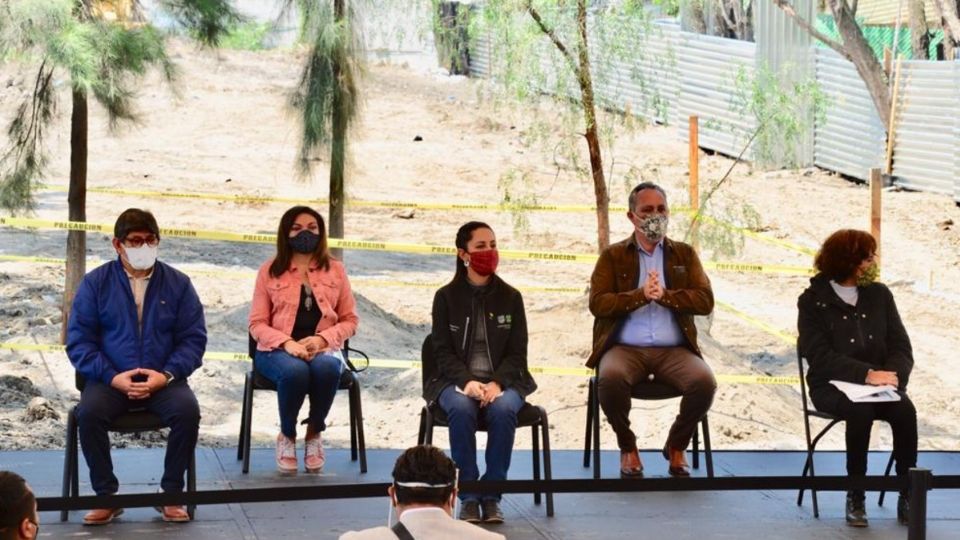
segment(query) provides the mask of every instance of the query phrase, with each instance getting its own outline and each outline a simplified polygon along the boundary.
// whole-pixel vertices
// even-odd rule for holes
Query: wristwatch
[[[163,372],[166,378],[166,384],[169,385],[175,379],[174,375],[170,372],[169,371],[165,371]]]

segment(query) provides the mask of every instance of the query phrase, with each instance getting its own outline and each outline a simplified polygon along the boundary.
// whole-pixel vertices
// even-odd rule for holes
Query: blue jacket
[[[67,331],[67,354],[72,364],[86,380],[97,380],[109,385],[118,373],[139,367],[170,372],[176,379],[183,380],[201,365],[207,341],[203,309],[198,296],[189,279],[185,274],[159,261],[155,263],[144,298],[142,334],[139,328],[135,301],[128,277],[119,259],[95,268],[85,276],[74,299]]]

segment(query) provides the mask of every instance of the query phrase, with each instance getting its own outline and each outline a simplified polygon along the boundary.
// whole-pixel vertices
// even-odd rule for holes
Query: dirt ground
[[[327,158],[317,157],[314,183],[297,181],[293,173],[298,133],[284,100],[299,74],[299,57],[286,51],[204,53],[177,42],[174,56],[182,71],[179,99],[151,77],[139,100],[143,123],[109,135],[102,109],[91,107],[89,186],[155,191],[252,194],[310,199],[326,196]],[[373,65],[364,85],[365,105],[350,145],[353,160],[348,195],[357,200],[496,203],[503,197],[497,183],[508,173],[526,173],[533,181],[527,193],[548,204],[592,204],[593,191],[588,177],[557,171],[551,154],[529,144],[530,116],[480,100],[482,82],[396,65]],[[921,448],[958,450],[960,378],[950,351],[960,350],[960,233],[960,211],[949,197],[892,190],[883,194],[883,279],[891,286],[913,343],[916,364],[910,390],[919,412]],[[813,249],[835,228],[869,226],[869,190],[822,170],[758,172],[741,163],[713,200],[715,214],[725,215],[747,206],[757,211],[762,234]],[[452,257],[349,250],[344,257],[359,302],[361,325],[352,344],[376,358],[415,360],[428,329],[433,285],[451,278]],[[346,227],[348,238],[451,246],[457,226],[470,219],[486,220],[496,231],[501,248],[580,253],[596,252],[595,215],[590,212],[528,212],[526,226],[517,229],[507,212],[354,207],[347,210]],[[66,411],[77,401],[72,369],[64,354],[0,350],[0,449],[61,447]],[[256,268],[273,252],[270,245],[164,238],[159,256],[190,274],[206,308],[210,351],[246,351],[246,317]],[[722,382],[711,415],[714,448],[799,449],[804,445],[798,388],[788,385],[737,384]],[[0,260],[0,342],[56,344],[59,334],[63,268],[53,265]],[[112,224],[120,209],[137,205],[154,211],[162,227],[272,233],[288,203],[252,204],[89,193],[87,221]],[[797,375],[794,347],[719,306],[710,320],[701,321],[706,356],[717,375]],[[532,366],[579,367],[588,354],[592,322],[584,294],[526,292],[530,334],[529,361]],[[372,368],[362,375],[366,436],[369,447],[403,448],[415,442],[421,390],[418,371]],[[786,333],[796,335],[796,299],[808,280],[801,276],[711,270],[717,300]],[[675,127],[650,127],[621,135],[607,159],[666,186],[673,205],[686,205],[687,151]],[[209,360],[190,380],[202,406],[201,445],[236,445],[245,362]],[[586,386],[584,378],[541,374],[532,400],[550,412],[554,448],[579,448],[583,443]],[[590,263],[502,260],[500,275],[515,286],[586,287],[592,267]],[[64,257],[65,232],[0,228],[0,255]],[[643,447],[659,449],[678,405],[675,401],[635,404],[634,424]],[[809,266],[812,256],[747,238],[737,257],[715,254],[705,245],[702,259]],[[51,151],[50,186],[65,185],[68,171],[69,97],[62,81],[61,120],[48,136]],[[29,75],[0,66],[0,118],[5,126],[29,83]],[[254,444],[270,445],[278,427],[274,394],[263,393],[255,399]],[[345,396],[337,397],[325,443],[339,448],[350,444]],[[35,218],[64,220],[67,216],[65,192],[52,190],[40,193]],[[715,182],[731,164],[730,158],[701,152],[701,182]],[[89,257],[109,259],[113,252],[105,235],[88,234]],[[611,215],[612,239],[626,238],[632,227],[620,211]],[[612,204],[624,205],[628,182],[614,170]],[[420,287],[371,284],[370,279],[419,283]],[[842,430],[836,430],[823,446],[842,447]],[[878,428],[875,444],[890,445],[889,429]],[[676,214],[671,232],[682,237],[685,220]],[[614,448],[614,434],[605,426],[602,446]],[[156,444],[154,435],[120,444]],[[530,447],[526,431],[518,435],[518,447]],[[556,113],[547,105],[541,110],[548,119]]]

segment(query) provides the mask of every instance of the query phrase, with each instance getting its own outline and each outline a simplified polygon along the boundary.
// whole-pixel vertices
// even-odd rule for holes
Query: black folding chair
[[[367,465],[362,410],[361,387],[356,374],[364,370],[369,363],[369,357],[362,351],[350,348],[348,339],[341,350],[347,369],[342,370],[338,390],[347,390],[349,398],[350,435],[351,445],[351,461],[357,461],[359,455],[361,473],[367,473]],[[249,471],[251,434],[252,429],[253,395],[254,390],[262,390],[277,391],[277,386],[252,368],[246,373],[240,429],[238,439],[237,460],[243,460],[242,472],[246,475]],[[252,363],[256,352],[256,341],[248,333],[248,354]],[[348,359],[351,352],[363,357],[362,368],[358,368]]]
[[[517,427],[530,427],[532,435],[532,463],[534,480],[541,480],[540,452],[540,438],[542,434],[543,478],[549,482],[552,478],[549,435],[549,425],[547,412],[541,407],[525,402],[518,414]],[[418,444],[432,444],[434,426],[449,427],[448,419],[444,411],[435,403],[424,405],[421,411]],[[432,337],[428,334],[423,343],[421,356],[422,364],[422,384],[427,384],[428,374],[434,372],[435,363],[433,358]],[[554,515],[553,492],[543,491],[546,498],[546,513],[549,518]],[[533,493],[535,505],[541,504],[541,492],[537,491]],[[488,430],[481,415],[478,424],[478,431]]]
[[[805,378],[804,359],[798,350],[797,357],[804,417],[804,421],[807,449],[807,456],[801,477],[806,477],[808,470],[811,477],[815,477],[814,460],[814,452],[819,441],[834,426],[843,421],[840,417],[813,409],[808,402]],[[828,420],[827,424],[815,437],[811,439],[810,417]],[[811,489],[811,495],[813,503],[814,517],[819,519],[819,512],[817,494],[816,490]],[[889,476],[894,462],[894,457],[891,452],[885,471],[884,476]],[[796,505],[801,506],[803,501],[804,489],[800,488]],[[885,497],[885,491],[881,491],[879,497],[878,504],[882,507]]]
[[[593,452],[593,475],[595,479],[600,479],[600,412],[598,388],[598,367],[590,380],[588,388],[588,399],[586,415],[585,442],[583,458],[583,464],[585,468],[590,466],[591,459],[591,445]],[[677,389],[664,383],[644,381],[633,386],[631,393],[632,398],[643,400],[662,400],[682,397],[682,393]],[[699,469],[699,431],[703,431],[704,450],[708,477],[714,477],[714,472],[708,418],[706,414],[700,420],[699,429],[694,431],[692,442],[693,446],[692,455],[692,465],[694,469]]]
[[[79,497],[78,432],[78,404],[69,411],[67,422],[65,450],[62,483],[62,498],[75,499]],[[125,413],[118,418],[108,427],[108,431],[120,433],[134,433],[146,431],[155,431],[168,427],[159,416],[144,409],[135,409]],[[196,492],[196,460],[193,452],[187,470],[187,479],[186,492]],[[85,386],[85,379],[77,372],[75,378],[76,389],[82,392]],[[69,516],[67,510],[61,510],[60,522],[66,522]],[[195,514],[195,505],[188,505],[188,514],[192,520]]]

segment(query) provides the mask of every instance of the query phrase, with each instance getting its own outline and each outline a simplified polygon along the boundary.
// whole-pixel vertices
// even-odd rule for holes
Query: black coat
[[[807,378],[812,396],[829,384],[829,380],[839,380],[864,385],[868,370],[896,371],[901,389],[905,391],[913,365],[912,347],[898,312],[892,293],[884,284],[875,283],[859,288],[857,306],[846,304],[835,292],[825,276],[819,274],[810,279],[810,285],[798,299],[799,350],[809,363]]]
[[[527,350],[528,338],[524,307],[521,294],[494,274],[490,283],[480,293],[471,287],[465,278],[458,278],[436,292],[432,310],[432,322],[433,366],[423,365],[426,371],[422,397],[429,403],[434,402],[445,387],[453,383],[462,388],[474,378],[470,373],[468,363],[473,329],[476,321],[472,320],[476,301],[481,303],[490,356],[494,369],[492,379],[504,389],[512,388],[525,397],[536,390],[537,386],[527,368]]]

